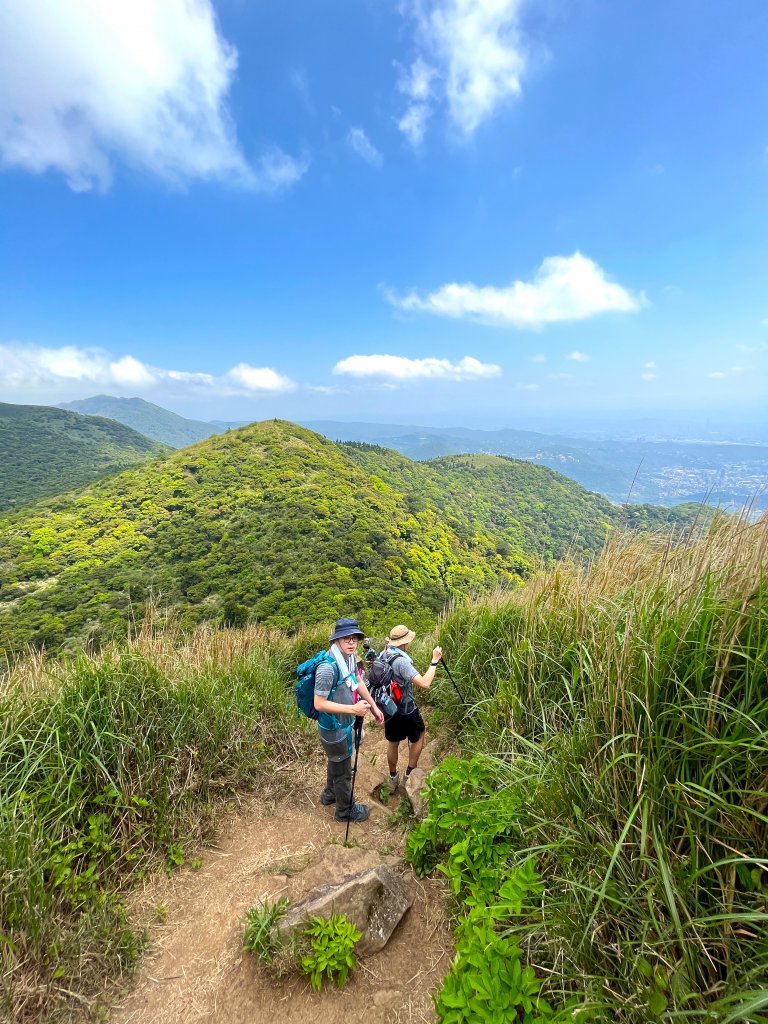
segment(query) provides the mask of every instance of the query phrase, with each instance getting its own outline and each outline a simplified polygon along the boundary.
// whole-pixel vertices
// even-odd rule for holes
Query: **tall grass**
[[[129,968],[142,943],[125,917],[123,891],[157,863],[179,864],[189,849],[211,836],[220,809],[237,789],[252,787],[303,757],[311,731],[301,729],[287,685],[297,662],[318,643],[309,633],[293,639],[258,629],[157,633],[149,620],[133,640],[89,657],[83,653],[65,662],[50,662],[38,655],[15,666],[3,679],[0,706],[0,1017],[14,1021],[65,1019],[89,1006],[104,974]]]
[[[521,808],[514,828],[522,860],[533,852],[546,885],[541,925],[525,932],[531,958],[548,977],[550,990],[561,997],[580,992],[597,1019],[640,1024],[649,1021],[768,1021],[768,518],[755,523],[717,521],[705,540],[674,545],[650,538],[615,539],[589,569],[563,563],[522,591],[457,607],[445,618],[439,635],[473,708],[465,718],[446,693],[441,713],[454,717],[463,748],[496,756],[499,785],[517,791]]]

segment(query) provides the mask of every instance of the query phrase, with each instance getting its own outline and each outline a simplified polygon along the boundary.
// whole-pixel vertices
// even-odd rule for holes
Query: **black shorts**
[[[425,725],[419,709],[415,707],[413,711],[406,714],[399,712],[386,722],[384,729],[386,739],[391,742],[400,742],[407,739],[412,743],[417,742],[425,730]]]

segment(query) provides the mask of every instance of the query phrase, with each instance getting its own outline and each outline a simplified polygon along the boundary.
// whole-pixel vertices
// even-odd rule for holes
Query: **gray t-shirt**
[[[340,673],[338,667],[328,663],[323,663],[316,669],[314,691],[316,695],[330,699],[335,703],[352,705],[355,701],[353,690],[349,684],[353,680],[342,681],[335,685]],[[318,712],[318,724],[328,742],[338,741],[344,738],[353,721],[353,715]]]
[[[410,714],[416,709],[416,703],[414,698],[413,679],[419,673],[407,652],[400,650],[396,653],[391,649],[386,652],[386,657],[391,665],[394,679],[399,683],[403,694],[401,699],[399,711],[404,714]]]

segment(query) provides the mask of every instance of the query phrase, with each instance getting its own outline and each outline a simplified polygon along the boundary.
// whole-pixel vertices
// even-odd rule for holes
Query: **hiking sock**
[[[409,765],[406,769],[405,773],[405,777],[408,778],[413,770],[415,770],[411,767]]]

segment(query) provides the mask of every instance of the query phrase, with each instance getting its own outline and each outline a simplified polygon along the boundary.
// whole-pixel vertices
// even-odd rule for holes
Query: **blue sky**
[[[240,0],[135,0],[129,5],[104,5],[98,0],[14,0],[0,9],[0,400],[50,404],[99,393],[137,395],[197,418],[313,418],[559,428],[591,417],[696,416],[723,424],[764,420],[768,361],[768,7],[763,0],[723,3],[611,0],[296,0],[288,5]]]

